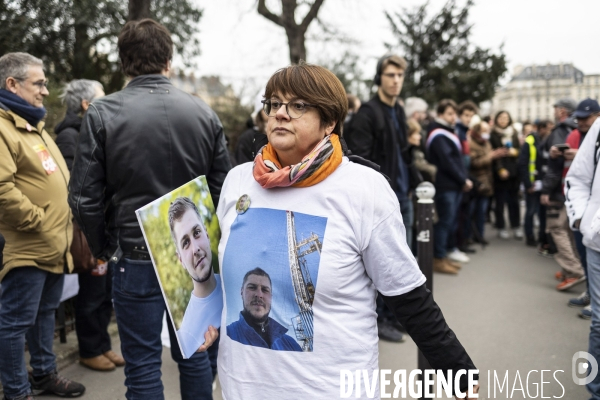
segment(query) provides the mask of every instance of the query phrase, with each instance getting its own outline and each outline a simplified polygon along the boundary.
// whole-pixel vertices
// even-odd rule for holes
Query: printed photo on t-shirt
[[[222,271],[227,308],[226,323],[226,333],[229,338],[242,344],[274,350],[312,352],[314,344],[313,305],[317,284],[319,265],[327,218],[288,211],[250,207],[246,212],[238,215],[232,225],[223,258]]]
[[[153,262],[156,272],[179,345],[184,358],[190,358],[202,345],[209,326],[220,327],[223,304],[223,299],[220,276],[218,274],[218,245],[220,238],[220,228],[205,176],[201,176],[168,193],[136,211],[137,216],[147,245],[147,249],[136,249],[137,257],[143,257],[146,253]]]

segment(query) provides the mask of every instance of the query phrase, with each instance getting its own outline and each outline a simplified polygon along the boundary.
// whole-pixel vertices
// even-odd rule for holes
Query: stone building
[[[586,75],[572,64],[562,64],[548,65],[517,66],[514,71],[512,79],[503,87],[496,92],[493,100],[492,111],[507,110],[515,121],[533,121],[537,119],[553,119],[553,105],[559,98],[570,97],[578,102],[586,98],[600,99],[600,74]]]
[[[210,107],[214,109],[220,106],[229,106],[233,107],[239,101],[231,85],[227,85],[223,84],[218,76],[204,76],[197,79],[193,73],[187,75],[181,71],[175,71],[170,78],[172,84],[177,88],[189,93],[196,95],[206,102]]]

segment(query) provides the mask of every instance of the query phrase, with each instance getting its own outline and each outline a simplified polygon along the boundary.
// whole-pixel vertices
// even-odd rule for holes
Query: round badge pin
[[[236,204],[236,211],[238,214],[242,214],[246,212],[247,211],[249,207],[251,202],[250,198],[247,194],[243,194],[238,200]]]

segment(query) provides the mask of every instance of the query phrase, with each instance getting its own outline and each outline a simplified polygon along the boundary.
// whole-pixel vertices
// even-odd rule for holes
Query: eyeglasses
[[[284,103],[278,100],[262,100],[263,105],[263,109],[267,116],[271,117],[275,117],[277,112],[282,105],[286,105],[286,111],[289,117],[293,119],[297,119],[301,117],[306,111],[308,107],[315,107],[314,105],[308,104],[297,100]]]
[[[33,85],[38,87],[41,92],[43,89],[48,87],[48,85],[49,81],[47,80],[38,80],[40,81],[32,82]],[[25,82],[27,79],[14,78],[18,81],[21,82]]]
[[[41,90],[48,87],[49,80],[40,80],[40,81],[32,82],[33,85],[38,87]]]

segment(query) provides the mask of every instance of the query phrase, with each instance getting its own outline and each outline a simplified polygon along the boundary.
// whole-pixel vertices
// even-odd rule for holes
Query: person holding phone
[[[562,269],[555,276],[561,281],[557,286],[557,290],[566,290],[586,280],[586,275],[585,271],[587,266],[586,252],[582,242],[582,235],[578,232],[573,232],[568,228],[567,211],[564,205],[565,199],[563,182],[583,140],[600,113],[600,106],[597,101],[589,98],[580,102],[571,117],[575,119],[577,124],[577,129],[572,130],[566,138],[564,143],[555,144],[550,149],[550,159],[548,165],[548,171],[543,182],[543,190],[540,203],[547,205],[550,209],[554,209],[553,217],[548,219],[548,227],[557,246],[558,252],[554,257]],[[580,297],[569,300],[569,305],[576,306],[589,306],[589,297],[585,291]],[[588,319],[591,315],[591,310],[584,310],[582,316]]]

